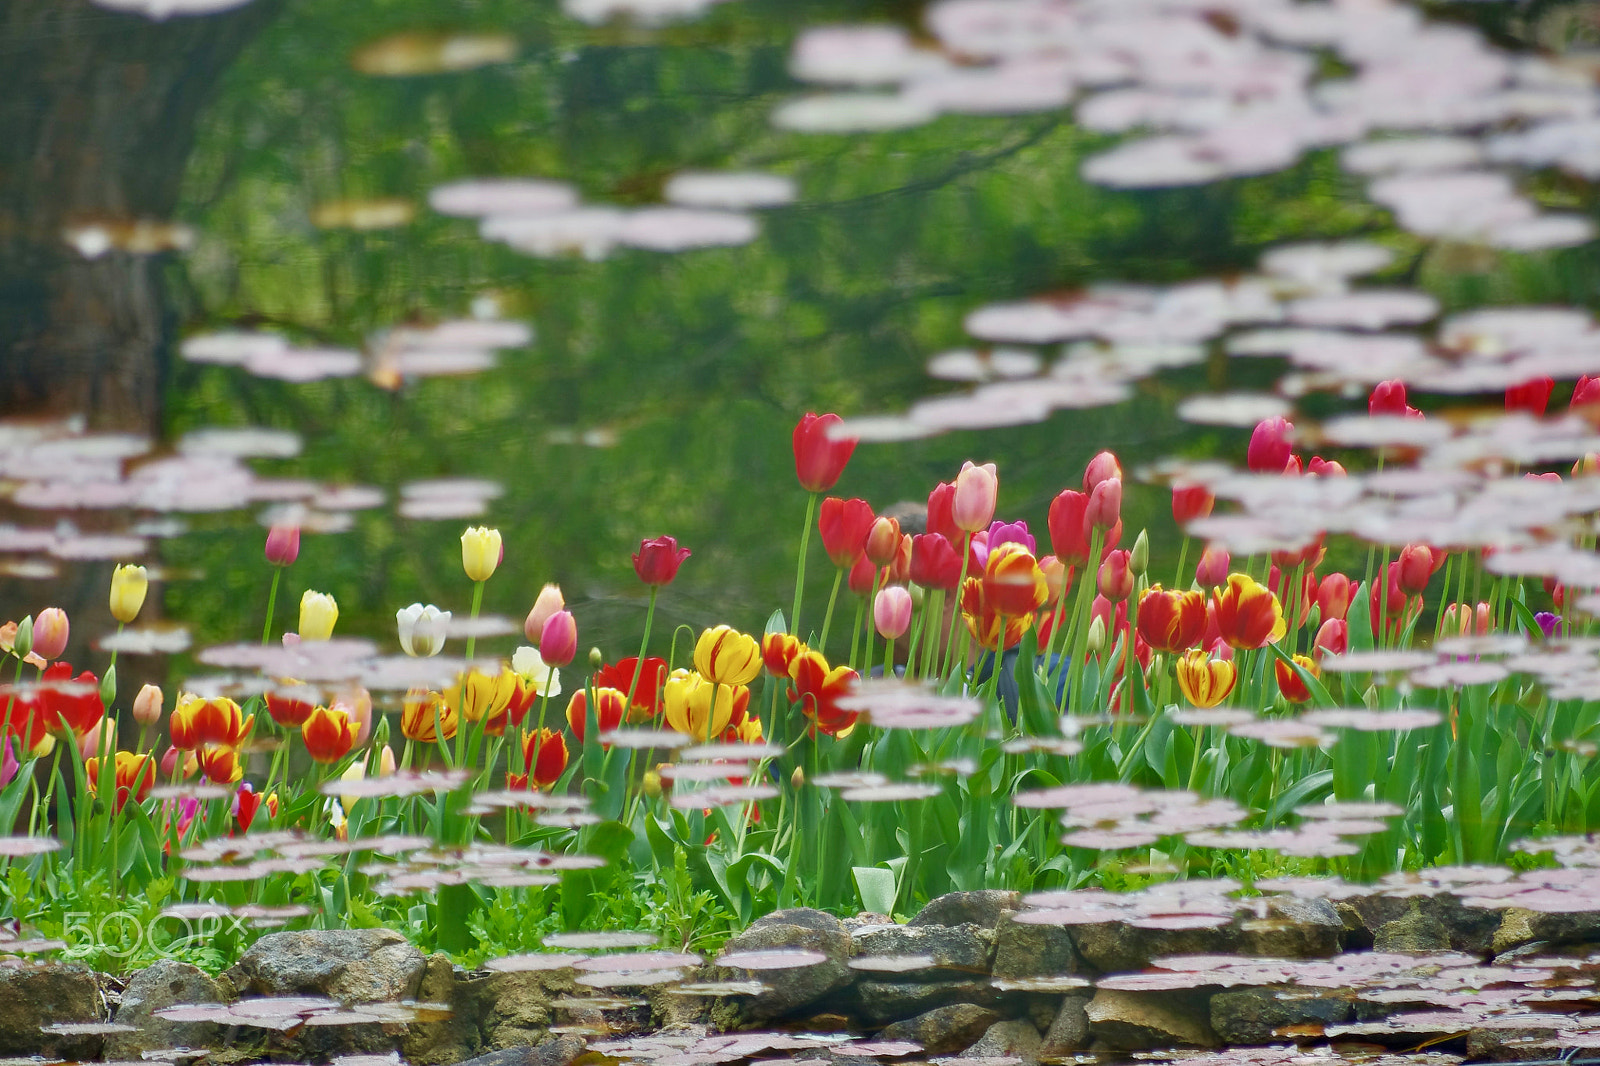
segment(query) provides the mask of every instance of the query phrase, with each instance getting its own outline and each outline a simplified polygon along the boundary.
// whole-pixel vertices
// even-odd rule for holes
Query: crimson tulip
[[[1396,575],[1396,583],[1401,592],[1407,596],[1423,594],[1435,569],[1432,550],[1428,546],[1419,544],[1408,544],[1400,553],[1397,564]]]
[[[875,516],[869,503],[859,498],[845,499],[829,497],[822,501],[819,516],[819,530],[825,551],[836,567],[849,568],[864,554],[867,537],[875,521]]]
[[[1247,451],[1247,464],[1250,470],[1260,473],[1283,474],[1292,457],[1293,424],[1279,415],[1258,423],[1253,432]]]
[[[1213,510],[1215,498],[1204,485],[1183,485],[1173,484],[1172,489],[1172,512],[1175,522],[1181,527],[1197,519],[1209,516]]]
[[[1194,647],[1204,634],[1206,619],[1206,597],[1198,591],[1165,590],[1158,584],[1150,587],[1140,597],[1137,616],[1138,632],[1153,650],[1171,653]]]
[[[675,538],[668,536],[659,536],[648,540],[641,540],[639,551],[632,556],[635,571],[640,581],[649,586],[663,586],[673,581],[681,564],[691,553],[688,548],[680,548]]]
[[[955,491],[955,484],[940,482],[930,492],[927,505],[926,532],[942,535],[953,544],[961,543],[965,532],[955,524],[952,509]]]
[[[1540,377],[1508,388],[1505,392],[1505,410],[1510,411],[1525,411],[1536,416],[1544,416],[1554,385],[1554,380],[1549,377]]]
[[[928,533],[911,536],[910,580],[924,588],[954,590],[960,581],[961,561],[960,554],[946,537],[939,533]]]
[[[832,439],[830,429],[843,421],[837,414],[827,413],[820,415],[808,413],[796,424],[792,438],[797,477],[802,487],[811,492],[826,492],[835,485],[852,455],[858,442],[857,438]]]
[[[1422,412],[1408,405],[1406,385],[1402,380],[1391,380],[1381,382],[1373,388],[1369,396],[1369,416],[1390,416],[1414,418],[1424,417]]]

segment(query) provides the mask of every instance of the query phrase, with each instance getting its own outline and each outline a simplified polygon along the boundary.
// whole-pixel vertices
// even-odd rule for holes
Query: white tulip
[[[537,649],[530,646],[520,646],[512,656],[512,669],[528,683],[538,695],[559,696],[562,692],[559,669],[548,666]]]
[[[406,654],[415,657],[430,657],[436,655],[443,649],[447,629],[452,618],[451,611],[440,611],[436,606],[415,603],[398,611],[396,615],[400,645]]]

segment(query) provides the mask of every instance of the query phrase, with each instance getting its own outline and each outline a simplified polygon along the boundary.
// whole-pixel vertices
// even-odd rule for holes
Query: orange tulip
[[[243,764],[239,751],[232,747],[215,745],[203,748],[198,754],[199,763],[207,779],[216,784],[233,784],[243,777]]]
[[[767,633],[762,639],[761,648],[763,660],[766,669],[775,676],[788,678],[794,659],[809,650],[805,644],[796,637],[782,632]]]
[[[184,694],[169,719],[169,729],[175,746],[191,751],[204,745],[238,747],[251,732],[253,725],[253,716],[243,717],[238,704],[227,698],[202,699],[192,695]]]
[[[1278,641],[1287,631],[1287,624],[1277,597],[1247,574],[1234,573],[1229,575],[1226,588],[1213,589],[1213,600],[1219,632],[1227,644],[1236,649],[1256,649]]]
[[[622,722],[627,702],[627,693],[615,689],[604,687],[596,687],[596,720],[602,734],[616,730]],[[580,744],[584,743],[588,708],[588,697],[585,689],[579,689],[573,693],[567,708],[568,724]]]
[[[1170,653],[1182,651],[1196,645],[1204,634],[1206,619],[1206,604],[1203,594],[1195,590],[1165,590],[1158,584],[1152,586],[1140,597],[1137,614],[1138,632],[1152,649]]]
[[[1311,700],[1311,692],[1297,671],[1293,670],[1288,663],[1282,660],[1276,660],[1274,666],[1279,690],[1290,703],[1302,703]],[[1314,677],[1320,677],[1320,668],[1310,657],[1296,654],[1292,661]]]
[[[964,622],[970,634],[984,648],[992,651],[1017,645],[1033,621],[1033,614],[1002,615],[995,611],[985,594],[985,585],[981,578],[969,577],[962,590],[960,605]]]
[[[1237,681],[1237,669],[1231,661],[1219,658],[1213,659],[1202,649],[1192,649],[1175,661],[1175,674],[1180,689],[1189,702],[1197,707],[1211,707],[1220,703],[1230,695]]]
[[[282,688],[269,691],[266,695],[266,705],[270,716],[278,725],[290,728],[298,728],[310,715],[316,706],[314,690],[309,686],[291,683]]]
[[[859,712],[842,710],[837,705],[837,700],[850,692],[860,674],[847,666],[830,667],[824,656],[817,651],[808,651],[795,659],[791,669],[791,699],[800,703],[803,715],[814,720],[814,728],[837,738],[847,735],[853,728],[859,716]]]
[[[120,812],[131,795],[136,803],[144,801],[153,785],[155,777],[155,763],[149,755],[123,751],[117,751],[114,758],[115,801],[114,810]],[[88,788],[92,794],[97,791],[99,783],[100,759],[96,757],[86,760],[85,767]]]
[[[433,743],[441,732],[444,740],[453,739],[456,733],[458,720],[455,710],[448,705],[441,694],[423,689],[410,689],[404,699],[401,720],[401,733],[407,739],[423,743]]]
[[[1045,577],[1034,556],[1024,545],[1008,540],[989,553],[982,577],[984,597],[997,613],[1009,616],[1030,615],[1045,603],[1048,597],[1048,587]]]
[[[336,762],[350,751],[355,742],[357,727],[347,714],[338,708],[316,707],[301,727],[302,738],[309,753],[316,762],[327,764]]]
[[[552,788],[560,779],[568,764],[569,756],[564,734],[547,729],[542,729],[534,733],[525,733],[522,738],[524,765],[529,769],[525,774],[507,775],[507,787],[516,790],[528,789],[531,781],[534,789]]]

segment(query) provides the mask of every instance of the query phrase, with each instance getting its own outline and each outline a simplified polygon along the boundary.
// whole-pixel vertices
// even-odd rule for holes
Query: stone
[[[878,926],[895,924],[892,917],[874,912],[863,911],[854,916],[842,919],[842,923],[852,935],[864,929]]]
[[[1458,897],[1442,894],[1406,897],[1387,896],[1380,894],[1358,895],[1341,902],[1340,909],[1348,925],[1352,915],[1362,924],[1368,936],[1347,933],[1346,948],[1353,949],[1370,947],[1379,929],[1384,925],[1418,912],[1436,919],[1447,929],[1450,950],[1482,955],[1490,954],[1496,931],[1502,924],[1501,911],[1463,906]]]
[[[1070,929],[1072,939],[1081,957],[1093,968],[1103,973],[1131,972],[1145,969],[1153,958],[1176,955],[1232,953],[1237,941],[1237,932],[1231,927],[1169,930],[1140,928],[1118,921],[1077,925]]]
[[[1021,906],[1021,894],[1015,891],[999,890],[978,890],[948,893],[934,898],[907,924],[911,926],[945,925],[950,926],[973,924],[992,929],[996,927],[1003,915],[1019,910]]]
[[[226,974],[241,995],[325,995],[349,1003],[393,1001],[415,997],[424,972],[424,956],[400,934],[390,929],[371,929],[319,930],[271,933],[258,940]]]
[[[586,1042],[583,1037],[575,1034],[564,1034],[549,1039],[537,1045],[517,1045],[494,1051],[466,1060],[461,1066],[568,1066],[586,1052]]]
[[[570,971],[533,971],[529,972],[500,972],[478,975],[463,983],[458,997],[464,1021],[476,1026],[481,1038],[481,1049],[486,1051],[538,1044],[547,1036],[555,1015],[554,1000],[577,990]]]
[[[479,1051],[479,1037],[476,1019],[461,1008],[457,991],[458,971],[446,954],[434,954],[426,958],[417,996],[419,1002],[444,1004],[451,1007],[451,1015],[441,1020],[409,1023],[400,1049],[404,1059],[415,1066],[443,1066],[470,1058]]]
[[[1065,927],[1016,922],[1010,913],[1001,917],[995,931],[995,945],[991,975],[997,979],[1014,979],[1079,973],[1083,966],[1069,931]]]
[[[1240,933],[1239,949],[1243,954],[1279,958],[1303,958],[1326,957],[1338,954],[1342,947],[1344,923],[1334,906],[1326,899],[1283,896],[1267,900],[1265,916],[1241,915],[1236,920]]]
[[[0,1055],[17,1056],[43,1055],[51,1058],[94,1059],[99,1057],[103,1044],[103,1037],[72,1037],[42,1033],[41,1028],[57,1023],[91,1023],[103,1020],[99,1012],[99,990],[94,974],[80,963],[51,963],[5,966],[0,972]]]
[[[877,1038],[881,1040],[910,1041],[920,1044],[928,1055],[948,1054],[969,1046],[981,1037],[991,1026],[1002,1019],[995,1011],[972,1004],[960,1003],[937,1008],[911,1018],[892,1023],[880,1031]]]
[[[855,1007],[868,1023],[879,1024],[920,1015],[938,1007],[961,1003],[993,1007],[1000,997],[988,980],[921,982],[858,980],[855,987]]]
[[[972,923],[955,926],[933,925],[916,927],[895,925],[880,925],[868,927],[853,934],[854,954],[858,956],[926,956],[934,959],[930,969],[896,974],[897,979],[919,980],[948,978],[952,972],[971,974],[988,974],[994,957],[995,944],[993,931]]]
[[[998,1022],[988,1028],[982,1037],[963,1052],[961,1057],[970,1059],[983,1058],[1016,1058],[1025,1063],[1038,1063],[1043,1042],[1038,1031],[1026,1018]]]
[[[1055,1018],[1044,1034],[1041,1050],[1041,1055],[1054,1057],[1079,1051],[1087,1047],[1090,1041],[1090,1028],[1086,1009],[1090,999],[1089,994],[1065,996]]]
[[[1491,941],[1491,950],[1498,955],[1519,946],[1537,941],[1543,941],[1553,944],[1600,941],[1600,911],[1553,913],[1531,911],[1523,908],[1512,907],[1505,910]]]
[[[1439,918],[1419,910],[1414,910],[1382,925],[1374,932],[1373,950],[1380,952],[1407,953],[1451,950],[1450,931]]]
[[[1266,1045],[1293,1039],[1293,1035],[1278,1035],[1276,1031],[1293,1026],[1316,1026],[1349,1022],[1353,1015],[1353,1005],[1347,998],[1329,994],[1302,994],[1289,989],[1252,988],[1215,993],[1210,1000],[1210,1025],[1222,1042],[1231,1045]],[[1316,1035],[1307,1029],[1306,1036]]]
[[[1295,958],[1331,956],[1339,952],[1345,923],[1326,900],[1274,897],[1265,901],[1265,914],[1247,908],[1228,923],[1214,927],[1175,930],[1142,928],[1118,921],[1073,926],[1070,933],[1081,957],[1090,965],[1104,973],[1139,971],[1147,967],[1153,959],[1171,955],[1208,954],[1232,954]]]
[[[794,949],[811,950],[825,955],[825,961],[816,965],[750,972],[720,967],[721,974],[741,978],[756,978],[768,986],[770,990],[740,1003],[736,1009],[745,1023],[765,1021],[794,1013],[852,982],[855,975],[847,964],[854,950],[850,933],[838,918],[812,908],[796,908],[772,912],[751,924],[743,933],[727,942],[724,953]],[[720,1025],[727,1020],[713,1012]]]
[[[1216,1047],[1220,1042],[1209,1023],[1209,1006],[1205,997],[1178,995],[1169,992],[1149,993],[1099,989],[1085,1008],[1091,1036],[1113,1050],[1132,1051],[1176,1047]]]
[[[221,1047],[224,1031],[222,1026],[213,1022],[174,1022],[155,1016],[154,1012],[179,1004],[208,1004],[226,1002],[224,991],[216,981],[195,966],[167,958],[136,971],[129,977],[113,1020],[117,1023],[138,1026],[139,1032],[109,1034],[106,1039],[105,1054],[112,1060],[138,1060],[145,1051],[179,1048],[201,1049]]]

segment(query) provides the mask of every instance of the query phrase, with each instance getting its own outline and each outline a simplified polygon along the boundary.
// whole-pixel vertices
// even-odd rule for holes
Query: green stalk
[[[1080,584],[1078,597],[1074,612],[1072,652],[1069,664],[1068,687],[1064,702],[1074,709],[1078,708],[1079,694],[1092,602],[1089,592],[1094,585],[1097,564],[1103,540],[1103,531],[1097,528],[1091,531],[1090,554]],[[1107,639],[1111,640],[1114,635],[1108,633]]]
[[[796,571],[796,579],[793,605],[789,622],[789,633],[797,637],[804,638],[799,623],[807,555],[811,530],[819,497],[818,493],[814,492],[809,495],[806,517],[804,521]]]
[[[961,614],[961,598],[970,563],[970,550],[972,535],[969,531],[963,538],[961,547],[962,555],[962,564],[956,588],[956,608],[952,615],[946,636],[946,644],[943,663],[939,671],[940,678],[947,676],[952,663],[955,639],[956,624]]]
[[[269,594],[269,598],[262,636],[262,646],[269,644],[279,585],[283,568],[278,566],[274,566],[274,572]]]
[[[485,581],[475,581],[470,617],[473,622],[477,621],[480,611],[484,585]],[[465,653],[466,659],[470,661],[474,657],[476,637],[474,633],[468,637]]]
[[[866,643],[865,676],[870,677],[875,655],[876,636],[877,634],[875,612],[876,597],[880,586],[880,581],[883,571],[874,566],[872,589],[864,608],[866,615]]]
[[[930,592],[933,599],[932,607],[926,612],[925,625],[927,632],[927,639],[924,645],[921,663],[918,676],[927,677],[934,668],[934,661],[939,652],[937,637],[942,619],[945,596],[945,589],[937,589]]]
[[[652,584],[650,592],[643,634],[633,676],[627,694],[624,711],[625,715],[631,712],[633,700],[644,665],[657,597],[660,587]],[[548,690],[548,680],[545,688]]]
[[[836,568],[836,576],[833,584],[817,649],[826,656],[826,646],[838,592],[845,573],[844,568]]]
[[[1185,583],[1183,579],[1185,571],[1187,554],[1190,544],[1190,537],[1186,534],[1182,537],[1176,572],[1172,588],[1176,590],[1187,589],[1193,582]]]
[[[858,601],[858,607],[852,629],[852,644],[849,659],[849,663],[852,669],[856,669],[858,650],[863,624],[864,601]]]

